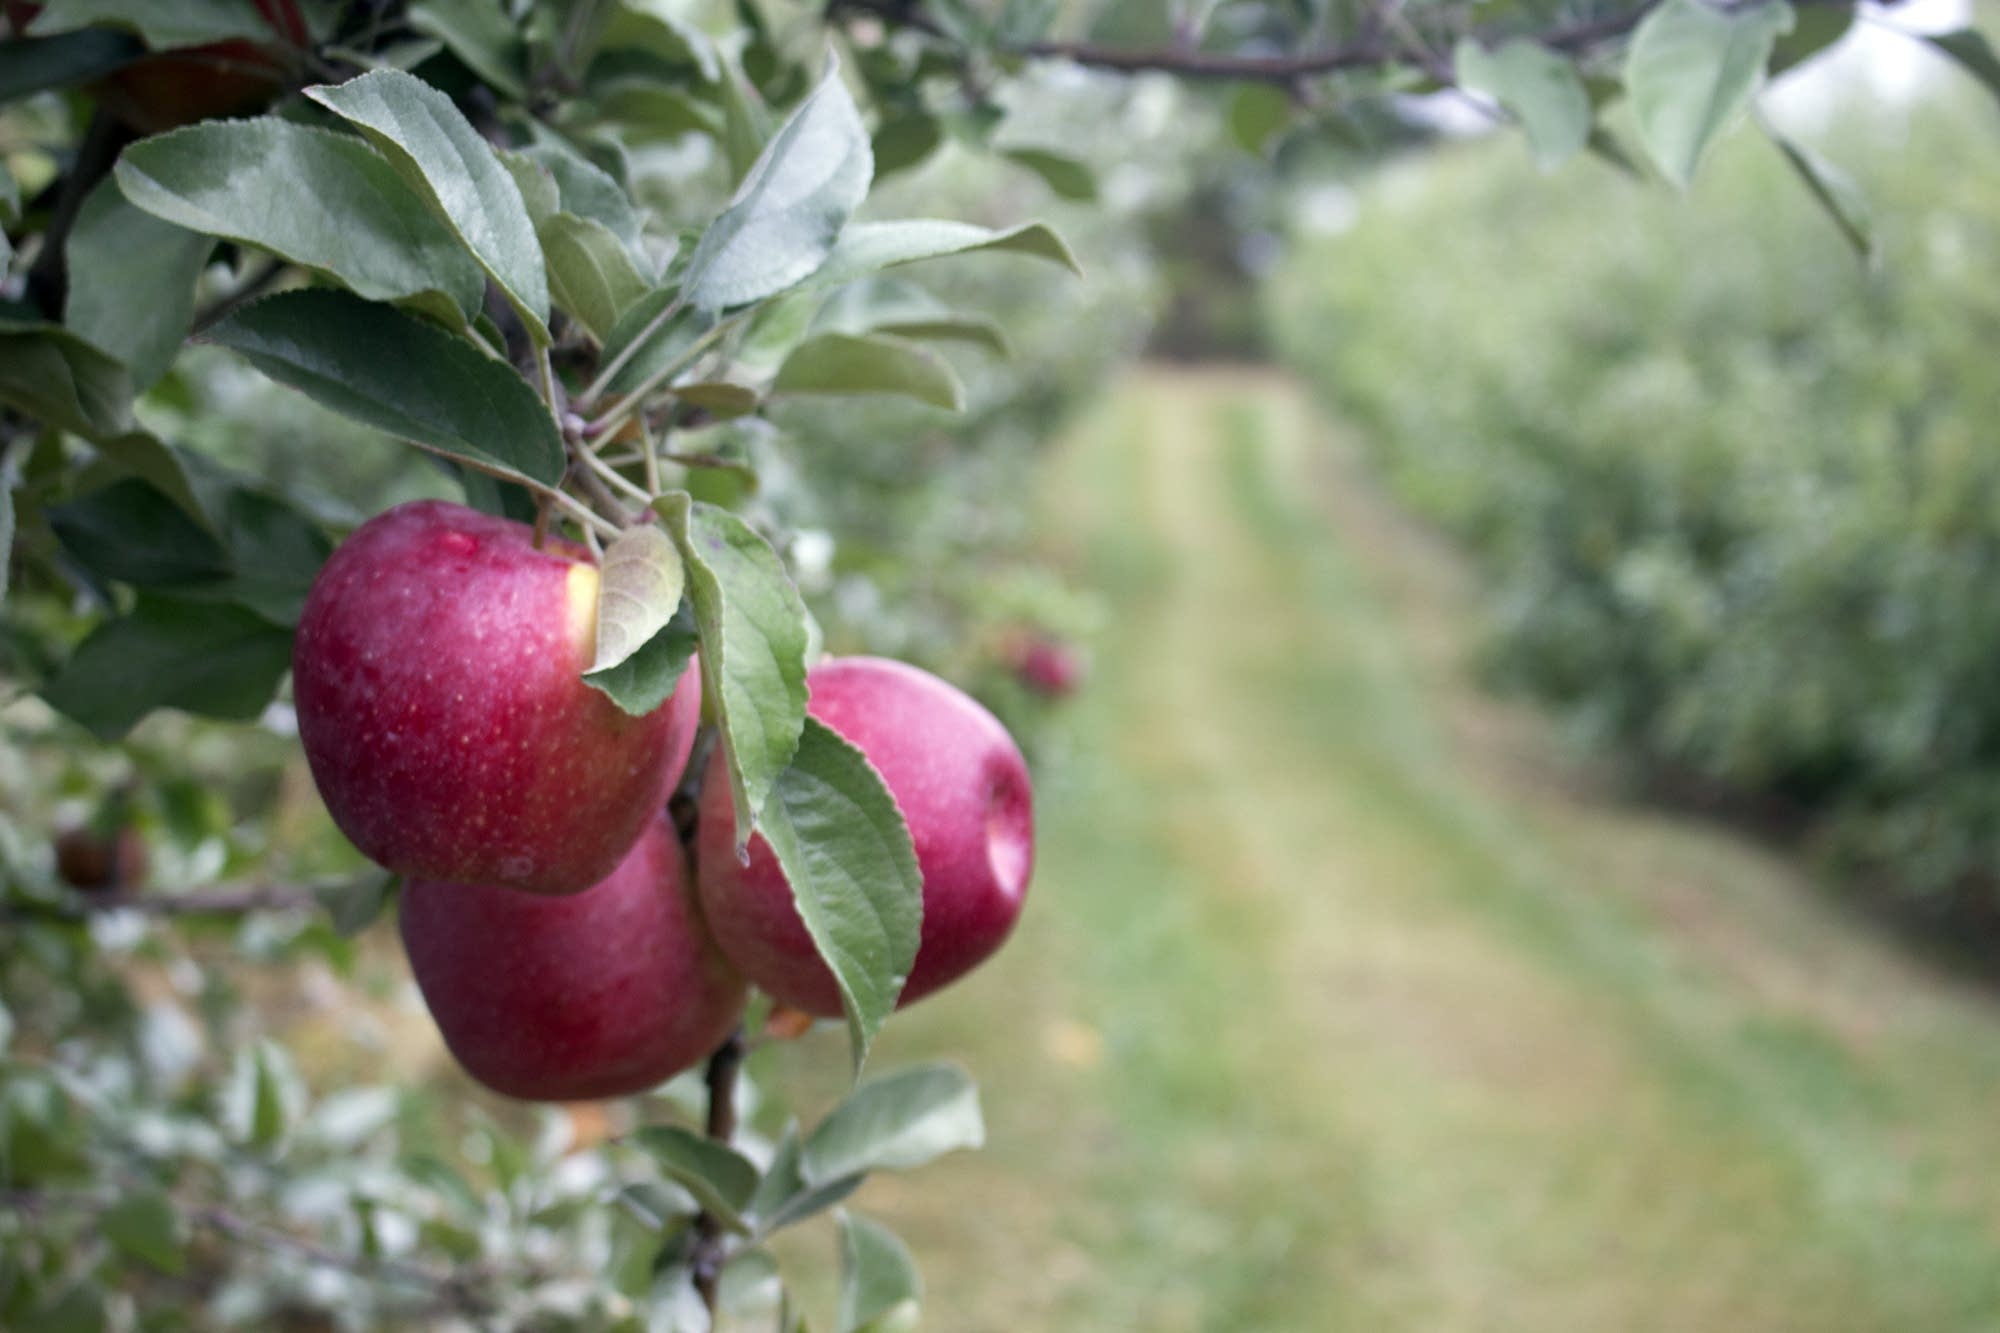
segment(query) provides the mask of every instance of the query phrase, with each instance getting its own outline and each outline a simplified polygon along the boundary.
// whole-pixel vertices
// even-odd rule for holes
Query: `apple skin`
[[[305,603],[294,646],[294,690],[301,740],[317,786],[338,827],[371,859],[407,876],[559,894],[582,891],[609,875],[663,805],[692,745],[700,708],[698,671],[689,670],[670,700],[645,717],[631,717],[580,678],[594,650],[597,571],[585,548],[551,537],[536,551],[529,526],[441,501],[419,501],[392,508],[358,528],[324,565]]]
[[[998,719],[958,688],[918,668],[883,658],[854,657],[826,660],[808,672],[809,713],[863,751],[885,780],[910,828],[923,881],[923,922],[918,956],[898,1003],[906,1006],[964,975],[996,951],[1009,935],[1022,909],[1033,862],[1032,787],[1022,755]],[[747,865],[735,855],[733,797],[719,748],[705,773],[697,834],[697,879],[705,916],[722,951],[743,974],[783,1005],[827,1018],[841,1013],[840,993],[797,912],[788,883],[762,835],[752,836]]]
[[[703,928],[680,844],[664,819],[655,819],[610,877],[577,895],[550,897],[483,885],[411,880],[401,896],[400,929],[414,976],[450,1051],[469,1075],[497,1093],[526,1100],[577,1101],[628,1095],[650,1088],[704,1059],[728,1037],[744,1010],[747,986],[722,957]]]
[[[1017,652],[1014,663],[1015,678],[1028,690],[1047,699],[1062,699],[1074,695],[1084,681],[1085,669],[1082,657],[1073,645],[1058,639],[1037,635],[1028,640]]]

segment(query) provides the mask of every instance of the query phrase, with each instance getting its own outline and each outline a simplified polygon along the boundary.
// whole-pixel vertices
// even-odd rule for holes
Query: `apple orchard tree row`
[[[393,876],[412,973],[454,1057],[508,1098],[570,1102],[666,1091],[646,1105],[668,1117],[573,1153],[559,1130],[530,1144],[473,1110],[458,1119],[478,1172],[394,1144],[399,1104],[362,1085],[310,1105],[288,1053],[268,1040],[237,1041],[224,1068],[146,1005],[136,977],[186,978],[208,921],[248,915],[231,947],[282,948],[273,931],[315,935],[331,956],[388,898],[391,875],[180,892],[147,888],[144,852],[116,830],[56,846],[59,874],[0,822],[7,879],[0,1007],[0,1325],[186,1326],[328,1310],[353,1325],[703,1329],[808,1326],[763,1242],[779,1230],[833,1212],[841,1254],[838,1330],[902,1328],[915,1321],[915,1263],[900,1239],[842,1205],[871,1171],[916,1166],[984,1136],[969,1080],[949,1065],[858,1081],[830,1113],[761,1138],[742,1123],[745,1011],[777,1034],[843,1019],[856,1075],[894,1008],[946,985],[991,955],[1020,911],[1033,859],[1028,770],[992,715],[948,683],[901,663],[863,657],[820,660],[781,524],[753,498],[771,403],[802,396],[889,394],[959,408],[964,390],[927,340],[968,336],[979,317],[925,305],[886,270],[971,251],[1076,267],[1064,241],[1039,224],[855,219],[878,178],[929,158],[947,139],[1088,194],[1088,168],[1060,152],[997,145],[998,88],[1043,62],[1161,71],[1213,88],[1253,153],[1311,137],[1355,105],[1447,88],[1515,124],[1545,167],[1587,151],[1682,185],[1766,79],[1810,57],[1855,20],[1855,6],[1761,2],[1617,5],[1553,20],[1538,6],[1236,4],[1213,31],[1134,20],[1133,7],[767,1],[707,8],[662,0],[6,0],[0,49],[0,547],[23,684],[82,733],[113,747],[154,710],[250,720],[291,675],[300,739],[321,798],[351,842]],[[191,343],[221,350],[358,425],[427,453],[459,489],[456,499],[343,515],[165,435],[171,374]],[[1835,166],[1793,143],[1783,155],[1859,249],[1870,248],[1865,204]],[[1927,39],[1978,78],[2000,78],[1985,39],[1970,31]],[[180,954],[128,926],[137,914],[185,917]]]

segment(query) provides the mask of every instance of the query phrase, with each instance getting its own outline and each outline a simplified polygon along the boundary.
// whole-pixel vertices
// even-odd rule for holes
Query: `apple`
[[[826,660],[808,672],[809,712],[862,751],[881,774],[910,827],[923,882],[923,919],[919,952],[898,1005],[908,1004],[955,980],[992,955],[1008,936],[1022,908],[1033,860],[1032,788],[1023,756],[999,721],[967,694],[919,668],[884,659],[854,657]],[[697,832],[697,882],[706,918],[721,950],[743,974],[783,1005],[827,1018],[841,1013],[840,993],[797,912],[789,885],[762,835],[752,836],[747,864],[735,852],[733,799],[719,749],[704,776]]]
[[[680,844],[665,819],[656,818],[610,876],[581,893],[556,898],[492,886],[412,880],[401,896],[400,929],[415,979],[451,1053],[472,1077],[498,1093],[527,1100],[575,1101],[627,1095],[655,1086],[706,1057],[727,1038],[744,1011],[746,985],[724,960],[703,928]]]
[[[91,892],[129,889],[139,886],[147,875],[148,857],[146,840],[136,827],[125,824],[110,832],[87,826],[72,827],[59,834],[53,844],[57,874],[64,882],[77,889]]]
[[[1086,673],[1082,656],[1074,646],[1062,640],[1038,634],[1030,637],[1016,649],[1013,660],[1015,678],[1027,689],[1045,698],[1059,699],[1071,696],[1080,688]]]
[[[394,507],[357,528],[320,570],[303,608],[294,647],[294,691],[301,741],[318,789],[336,824],[362,852],[389,869],[413,877],[562,894],[584,890],[609,875],[661,808],[689,753],[700,712],[698,671],[688,670],[671,699],[644,717],[632,717],[580,678],[593,656],[599,572],[588,550],[552,536],[537,550],[530,527],[443,501],[421,501]]]
[[[311,37],[296,0],[253,0],[260,15],[279,40],[268,43],[237,39],[150,54],[109,75],[97,88],[101,99],[127,126],[149,135],[213,117],[256,111],[274,101],[296,74]]]

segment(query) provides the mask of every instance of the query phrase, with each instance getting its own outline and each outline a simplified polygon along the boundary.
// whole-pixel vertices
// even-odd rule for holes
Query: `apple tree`
[[[983,1138],[975,1088],[950,1064],[862,1074],[872,1042],[899,1003],[948,983],[997,949],[1019,909],[1032,855],[1026,766],[993,717],[935,676],[862,657],[818,661],[820,631],[798,589],[799,535],[771,491],[815,443],[784,405],[884,395],[956,410],[966,389],[938,343],[1005,344],[990,317],[936,298],[910,271],[949,256],[1076,271],[1065,239],[1038,221],[882,216],[870,192],[951,143],[1078,199],[1096,188],[1084,161],[1006,138],[1008,89],[1068,96],[1075,71],[1171,74],[1254,155],[1408,115],[1410,97],[1446,91],[1519,128],[1544,167],[1583,153],[1682,185],[1767,79],[1833,42],[1857,16],[1853,3],[1100,5],[642,0],[8,0],[0,56],[0,540],[7,672],[0,816],[0,1323],[21,1328],[385,1325],[690,1329],[815,1327],[766,1246],[776,1232],[832,1217],[839,1255],[838,1330],[909,1327],[920,1295],[910,1248],[847,1203],[871,1171],[909,1169]],[[511,1098],[558,1102],[637,1096],[611,1119],[490,1104],[414,1108],[363,1059],[301,1055],[256,1013],[299,1002],[285,980],[351,966],[363,934],[399,896],[402,940],[444,1038],[472,1076]],[[843,1022],[852,1090],[810,1126],[759,1109],[740,1069],[749,1044],[800,1034],[817,1017]],[[229,445],[254,419],[209,420],[213,388],[258,377],[312,402],[316,431],[248,465]],[[231,804],[286,809],[280,774],[301,745],[333,820],[366,855],[280,856],[282,817],[238,818]],[[1782,156],[1863,250],[1867,210],[1835,165],[1788,141]],[[1030,644],[1023,677],[1049,695],[1074,689],[1077,663]],[[1925,39],[1992,86],[2000,64],[1971,31]],[[134,815],[178,831],[174,863],[153,866]],[[89,799],[84,827],[47,828],[53,794]]]

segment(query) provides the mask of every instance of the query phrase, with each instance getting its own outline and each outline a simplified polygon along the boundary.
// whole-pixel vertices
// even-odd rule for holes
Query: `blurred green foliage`
[[[2000,454],[2000,386],[1988,361],[2000,296],[1984,277],[2000,259],[2000,152],[1989,107],[1967,98],[1837,117],[1805,136],[1851,167],[1877,202],[1883,258],[1869,274],[1757,136],[1734,135],[1687,201],[1663,208],[1657,190],[1595,165],[1573,165],[1558,189],[1533,175],[1513,143],[1485,143],[1378,174],[1360,195],[1353,226],[1300,243],[1267,288],[1278,343],[1368,435],[1400,494],[1466,540],[1490,577],[1498,677],[1564,709],[1590,737],[1630,748],[1656,773],[1768,796],[1811,814],[1833,848],[1915,893],[1992,895],[2000,854]]]

